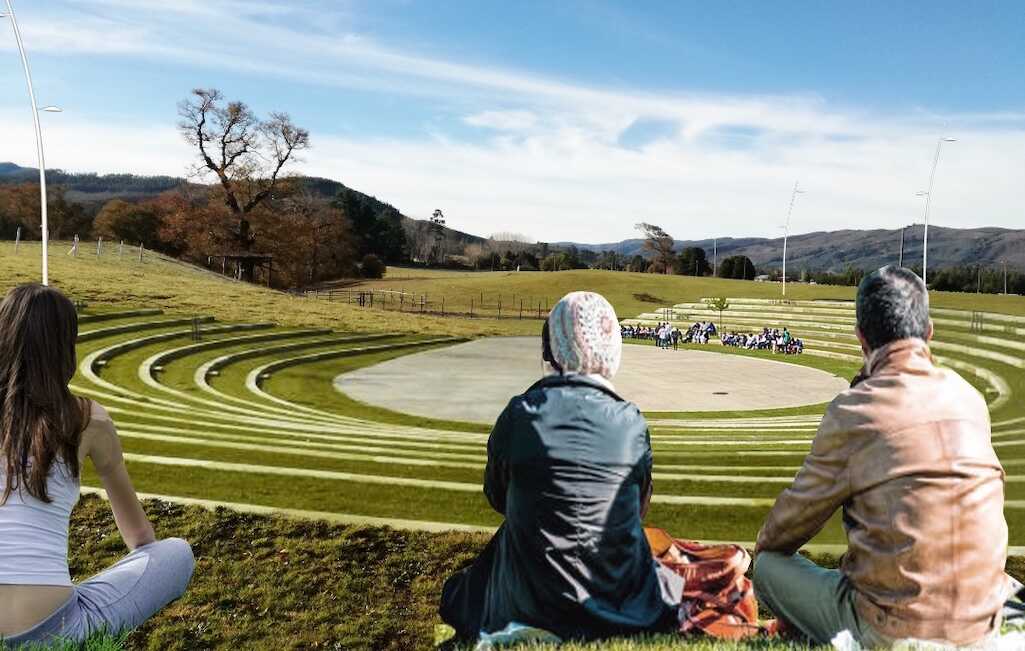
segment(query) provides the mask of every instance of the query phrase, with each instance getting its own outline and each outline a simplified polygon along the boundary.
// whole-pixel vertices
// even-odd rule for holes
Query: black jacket
[[[563,638],[595,638],[675,628],[683,581],[653,560],[641,523],[642,503],[651,484],[652,453],[646,423],[638,408],[599,382],[583,376],[554,376],[546,377],[510,402],[497,421],[489,439],[484,491],[491,504],[506,520],[470,572],[476,577],[463,577],[475,586],[459,609],[479,608],[479,628],[492,633],[513,621],[543,628]],[[474,635],[475,616],[464,625],[466,636]],[[461,586],[446,585],[446,592],[451,594]]]

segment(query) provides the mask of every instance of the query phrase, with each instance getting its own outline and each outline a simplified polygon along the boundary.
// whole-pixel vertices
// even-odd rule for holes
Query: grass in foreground
[[[124,650],[259,649],[362,649],[385,650],[430,649],[436,644],[437,602],[443,580],[474,557],[488,540],[485,534],[403,532],[381,528],[330,525],[320,522],[242,514],[222,509],[213,512],[147,500],[145,508],[157,526],[158,537],[181,536],[191,541],[198,561],[188,593],[124,640]],[[79,581],[100,570],[125,553],[107,504],[96,497],[84,497],[73,514],[70,543],[72,575]],[[769,641],[734,644],[663,636],[595,644],[567,644],[558,648],[567,651],[659,651],[682,648],[691,651],[780,651],[804,647]],[[88,651],[114,651],[120,648],[111,638],[99,638]],[[1025,559],[1011,559],[1008,570],[1018,578],[1025,576]],[[837,558],[824,555],[815,559],[825,565],[836,566]]]

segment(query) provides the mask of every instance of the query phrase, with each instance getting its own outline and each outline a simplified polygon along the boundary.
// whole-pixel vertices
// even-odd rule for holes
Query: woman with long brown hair
[[[126,469],[117,432],[107,411],[95,402],[72,395],[68,387],[77,367],[75,344],[78,333],[77,314],[71,302],[57,290],[37,285],[23,285],[10,290],[0,304],[0,585],[0,637],[9,644],[62,639],[80,641],[101,629],[113,633],[136,627],[161,608],[183,594],[195,565],[190,545],[182,539],[156,540],[153,527],[144,513]],[[67,558],[69,516],[80,495],[80,467],[87,458],[92,462],[107,493],[119,532],[131,553],[100,574],[77,585],[72,583]]]

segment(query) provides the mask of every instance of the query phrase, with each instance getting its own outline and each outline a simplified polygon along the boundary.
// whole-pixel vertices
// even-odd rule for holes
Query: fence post
[[[519,319],[522,320],[523,316],[523,301],[521,297],[520,302],[519,315]]]
[[[142,243],[140,243],[139,250],[139,263],[143,262],[144,252],[144,247]]]
[[[15,254],[17,254],[19,249],[22,229],[21,225],[17,229],[16,235],[15,250]]]
[[[73,243],[73,247],[71,252],[74,257],[77,257],[78,252],[79,236],[76,234],[74,237]]]
[[[404,292],[400,294],[400,310],[398,311],[402,312],[404,307],[404,296],[405,296]]]
[[[501,319],[502,306],[501,299],[501,295],[499,295],[498,302],[498,318]]]
[[[102,236],[99,236],[97,242],[97,251],[96,253],[97,257],[101,257],[102,247]]]
[[[120,240],[119,247],[119,259],[123,259],[124,240]]]
[[[420,303],[420,313],[423,314],[425,307],[426,295],[422,294],[420,298],[421,298]]]
[[[443,296],[441,303],[441,316],[444,317],[445,315],[445,299]]]

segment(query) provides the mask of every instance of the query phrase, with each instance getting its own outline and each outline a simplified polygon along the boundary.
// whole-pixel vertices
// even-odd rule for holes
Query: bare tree
[[[211,173],[217,177],[224,195],[223,200],[236,223],[232,236],[240,251],[251,251],[256,238],[251,228],[250,213],[280,190],[282,172],[288,164],[297,161],[297,153],[309,147],[309,132],[295,125],[286,113],[272,112],[267,120],[262,120],[245,103],[238,101],[226,102],[218,89],[194,89],[191,97],[179,103],[179,130],[186,141],[197,148],[198,162],[193,170],[193,176],[204,176]]]
[[[639,223],[635,227],[642,232],[646,238],[643,244],[645,250],[651,252],[654,258],[654,262],[668,274],[672,273],[675,260],[673,249],[675,240],[659,226],[647,223]]]

